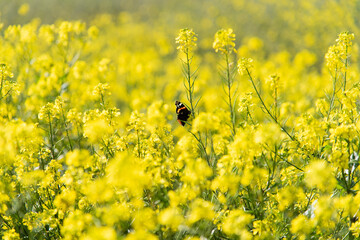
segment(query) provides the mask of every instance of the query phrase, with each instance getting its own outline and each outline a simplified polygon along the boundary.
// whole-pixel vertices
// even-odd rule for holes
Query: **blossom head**
[[[218,31],[215,35],[215,38],[213,43],[213,47],[217,53],[219,51],[225,54],[229,54],[233,51],[235,51],[234,46],[235,48],[235,34],[233,33],[233,29],[229,28],[230,29],[222,29]]]
[[[175,40],[178,45],[177,49],[178,49],[185,53],[189,51],[192,51],[193,48],[196,47],[196,43],[197,39],[196,35],[193,31],[192,29],[184,28],[186,29],[181,29],[178,36]]]
[[[345,67],[345,64],[343,60],[347,59],[350,56],[351,52],[352,45],[352,41],[354,38],[354,34],[350,34],[349,32],[343,32],[339,34],[335,45],[329,47],[328,51],[325,56],[326,61],[326,65],[329,69],[330,70],[339,70]]]
[[[339,34],[337,40],[336,38],[336,43],[343,48],[348,48],[352,46],[352,39],[353,41],[355,37],[353,32],[351,35],[349,32],[343,32]]]
[[[254,105],[253,100],[253,93],[251,92],[247,92],[249,93],[246,93],[242,96],[240,98],[238,111],[241,113],[248,113],[248,111],[250,111]]]
[[[1,63],[0,66],[0,79],[13,78],[14,75],[13,74],[10,69],[5,63]]]
[[[241,58],[238,63],[238,71],[240,75],[244,75],[248,73],[253,67],[253,59],[249,58]]]

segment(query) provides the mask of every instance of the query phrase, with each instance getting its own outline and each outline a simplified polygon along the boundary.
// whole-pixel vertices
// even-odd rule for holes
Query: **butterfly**
[[[176,101],[175,104],[176,106],[177,120],[183,127],[190,116],[191,112],[184,104],[179,101]]]

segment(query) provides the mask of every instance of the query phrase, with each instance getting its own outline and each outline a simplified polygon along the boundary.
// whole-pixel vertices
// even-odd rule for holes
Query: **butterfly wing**
[[[184,126],[186,121],[189,119],[190,115],[191,112],[184,106],[185,107],[180,108],[177,113],[178,113],[177,118],[178,122],[183,126]]]
[[[191,113],[184,104],[178,101],[176,101],[175,104],[176,106],[177,120],[183,127],[190,116]]]

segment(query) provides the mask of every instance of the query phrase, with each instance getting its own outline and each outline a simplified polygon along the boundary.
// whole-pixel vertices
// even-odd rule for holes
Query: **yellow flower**
[[[42,25],[39,30],[39,35],[38,33],[39,38],[44,40],[47,44],[51,44],[55,39],[55,26],[53,25]]]
[[[92,226],[88,231],[86,235],[81,238],[81,239],[86,240],[116,240],[117,238],[116,232],[112,227],[106,226]]]
[[[329,162],[331,162],[333,167],[338,167],[344,169],[348,168],[349,159],[350,157],[348,152],[346,151],[337,150],[336,148],[333,148],[333,150],[330,155]]]
[[[325,56],[326,62],[326,66],[331,70],[341,70],[339,69],[343,67],[343,62],[341,61],[341,57],[343,54],[341,51],[340,47],[336,45],[329,47],[328,51]]]
[[[241,177],[236,175],[230,174],[226,174],[218,176],[211,182],[211,189],[215,191],[218,190],[222,192],[223,193],[227,193],[228,191],[228,194],[235,195],[239,189],[239,185],[241,180]]]
[[[55,197],[54,204],[58,209],[62,209],[64,211],[68,210],[69,208],[74,206],[76,198],[76,192],[73,190],[65,190]]]
[[[186,240],[201,240],[201,238],[192,236],[189,236],[184,239]]]
[[[351,34],[347,32],[344,32],[339,34],[338,38],[336,41],[336,45],[330,46],[325,56],[326,62],[326,66],[332,71],[336,71],[340,70],[345,67],[345,61],[342,60],[346,59],[351,53],[352,41],[354,38],[354,34]]]
[[[255,167],[251,167],[247,166],[245,169],[241,178],[241,184],[245,186],[251,185],[255,185],[255,184],[261,187],[261,188],[266,186],[267,181],[267,177],[268,173],[266,169]]]
[[[356,135],[355,129],[356,129],[355,125],[353,124],[342,124],[334,128],[330,129],[330,134],[331,132],[330,139],[335,142],[335,138],[347,139],[351,139],[352,137]]]
[[[82,185],[82,190],[83,192],[92,203],[101,203],[108,202],[112,199],[114,195],[113,188],[112,186],[108,184],[106,180],[101,178],[94,181],[90,182],[86,185]]]
[[[336,220],[337,211],[334,207],[333,200],[329,195],[324,195],[315,201],[313,205],[314,212],[313,217],[314,215],[314,221],[318,224],[320,223],[330,225],[330,229],[332,227],[331,225],[333,224],[333,228],[335,223],[334,220]]]
[[[225,218],[222,224],[223,231],[227,234],[231,235],[246,236],[248,235],[246,229],[247,229],[247,225],[250,223],[253,218],[253,216],[249,214],[244,212],[245,211],[238,209],[240,210],[234,210],[230,211],[229,215]]]
[[[26,15],[28,12],[30,8],[29,4],[25,3],[21,5],[18,10],[18,14],[24,16],[22,15]]]
[[[89,37],[93,39],[97,38],[99,33],[99,29],[95,26],[91,26],[90,28],[89,26],[88,33]]]
[[[55,107],[56,106],[52,103],[47,103],[45,106],[41,107],[41,108],[38,115],[39,120],[43,120],[49,123],[54,119],[57,118],[59,118],[59,113],[60,115],[59,109]]]
[[[243,75],[247,75],[247,74],[251,73],[251,69],[253,68],[253,59],[249,58],[241,58],[238,62],[238,70],[239,74],[243,76]]]
[[[277,74],[273,74],[269,76],[266,80],[266,84],[268,84],[273,95],[273,99],[274,98],[278,96],[275,96],[276,91],[278,91],[279,87],[280,78]]]
[[[292,233],[303,234],[307,234],[311,232],[313,227],[313,222],[309,219],[303,215],[299,215],[291,221],[291,226],[290,230]]]
[[[343,32],[339,34],[337,40],[336,38],[336,43],[343,48],[348,48],[352,46],[352,39],[353,41],[355,37],[354,33],[344,32]]]
[[[327,162],[326,162],[322,160],[314,160],[306,167],[305,176],[305,181],[308,186],[312,188],[316,187],[325,192],[333,190],[337,183],[332,169]]]
[[[360,235],[360,221],[355,221],[357,222],[353,223],[349,229],[353,234],[354,236],[358,238]]]
[[[212,221],[215,216],[214,209],[214,205],[211,203],[202,199],[198,198],[194,200],[190,206],[191,211],[189,216],[188,217],[187,221],[190,225],[202,219],[206,219],[210,221]]]
[[[7,39],[13,41],[18,41],[18,40],[20,36],[21,26],[19,25],[10,25],[5,31],[4,36],[5,34],[5,39]]]
[[[215,38],[213,43],[213,47],[217,53],[219,50],[220,52],[225,54],[229,54],[233,51],[235,51],[235,34],[233,33],[233,29],[229,28],[230,29],[222,29],[218,31],[215,35]]]
[[[327,116],[326,115],[328,111],[329,107],[329,105],[325,98],[324,100],[323,98],[321,99],[317,99],[315,104],[316,106],[316,110],[322,114],[323,116]]]
[[[84,149],[78,150],[80,149],[76,149],[73,151],[71,151],[66,154],[66,164],[70,166],[79,167],[83,167],[85,168],[90,167],[93,161],[92,162],[92,157],[88,151]]]
[[[124,239],[125,240],[145,240],[143,239],[150,240],[158,240],[158,237],[153,234],[150,233],[143,230],[137,230],[139,231],[134,231],[127,235]]]
[[[147,121],[149,124],[151,128],[156,128],[160,126],[161,125],[166,123],[166,114],[169,110],[169,106],[160,101],[156,101],[149,106],[147,110]]]
[[[168,227],[174,231],[177,231],[180,225],[183,224],[184,220],[184,219],[179,209],[174,207],[170,207],[161,211],[158,218],[159,223]]]
[[[5,240],[20,240],[20,236],[19,233],[16,232],[15,229],[10,229],[6,231],[3,234],[2,239]]]
[[[358,193],[357,196],[350,195],[340,196],[338,198],[334,198],[334,206],[336,209],[343,210],[343,214],[349,216],[357,216],[358,206],[359,200],[360,195]]]
[[[93,95],[98,97],[103,98],[104,96],[111,95],[111,92],[107,91],[110,87],[108,83],[102,84],[104,83],[99,83],[94,89],[92,93]],[[103,72],[106,65],[103,58],[103,61],[102,59],[101,63],[99,66],[99,70],[100,68]]]
[[[98,119],[96,120],[91,120],[85,123],[84,126],[84,136],[88,138],[91,143],[98,143],[103,141],[104,137],[108,136],[113,133],[112,127],[108,125],[104,119]]]
[[[180,30],[178,37],[175,38],[176,42],[179,46],[176,48],[178,49],[185,53],[189,53],[188,52],[193,50],[194,47],[196,47],[196,43],[197,39],[196,34],[192,31],[194,30],[185,28]]]
[[[63,227],[61,228],[61,232],[67,240],[68,239],[79,238],[83,231],[87,228],[92,225],[93,220],[92,216],[88,213],[85,213],[79,210],[74,210],[76,211],[71,211],[68,216],[64,219]]]
[[[111,60],[108,58],[105,58],[101,59],[98,65],[98,69],[100,73],[104,73],[108,71],[110,66]],[[93,94],[96,95],[98,95],[104,92],[109,89],[109,84],[101,84],[101,83],[96,86],[96,87]]]
[[[118,188],[126,191],[128,195],[133,196],[140,196],[145,188],[150,187],[152,183],[150,175],[146,173],[144,164],[140,162],[139,159],[125,153],[120,153],[115,156],[115,158],[110,161],[106,168],[106,181],[111,185],[106,187],[114,186]]]
[[[24,187],[35,186],[40,183],[42,179],[43,179],[45,175],[44,171],[40,170],[35,170],[33,171],[24,173],[22,177],[22,183]]]
[[[142,230],[148,230],[150,231],[155,229],[157,225],[157,221],[155,212],[152,209],[148,208],[144,208],[139,210],[134,214],[134,216],[133,225],[135,230],[139,231]]]
[[[188,161],[183,173],[181,177],[181,179],[185,182],[196,185],[202,182],[206,182],[208,177],[212,176],[212,171],[204,159],[199,158],[194,161],[192,158],[191,161]]]
[[[82,117],[83,119],[82,112],[80,112],[76,109],[74,108],[69,110],[66,116],[66,119],[70,122],[75,125],[80,125],[82,122]]]
[[[251,113],[252,107],[254,106],[253,99],[253,93],[251,92],[247,93],[246,93],[241,96],[239,101],[239,105],[238,112],[246,114]]]
[[[270,123],[266,124],[264,123],[259,126],[254,134],[254,139],[255,143],[260,144],[266,144],[271,145],[280,143],[282,140],[286,138],[286,134],[282,131],[278,125],[274,123]]]
[[[292,186],[287,186],[283,188],[278,192],[276,197],[279,203],[279,210],[282,211],[289,207],[291,205],[296,202],[300,202],[305,199],[306,199],[306,197],[302,189],[298,187]]]
[[[36,30],[36,25],[30,23],[28,24],[23,26],[20,30],[20,41],[24,43],[30,43],[36,41],[37,37]]]
[[[14,74],[11,71],[9,67],[9,66],[4,63],[1,63],[0,66],[0,100],[5,96],[8,94],[9,89],[7,89],[3,86],[6,84],[10,84],[12,83],[10,79],[13,78]]]
[[[254,221],[253,224],[254,227],[253,232],[254,235],[263,236],[265,235],[266,237],[266,233],[268,230],[268,226],[271,224],[266,220],[256,220],[258,221]]]
[[[211,113],[208,113],[202,112],[194,119],[192,129],[195,132],[200,132],[215,131],[219,130],[220,124],[220,119],[215,115]]]

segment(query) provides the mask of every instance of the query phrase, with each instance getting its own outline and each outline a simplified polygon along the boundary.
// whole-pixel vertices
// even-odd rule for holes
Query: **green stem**
[[[3,97],[2,96],[2,91],[4,83],[4,75],[3,77],[4,73],[3,72],[5,71],[1,70],[2,71],[1,75],[1,79],[0,92],[0,101]]]
[[[194,133],[189,130],[187,131],[194,136],[194,137],[199,143],[203,149],[203,150],[205,154],[205,158],[210,168],[211,166],[211,165],[208,155],[207,156],[206,148],[203,143]]]
[[[191,111],[193,117],[195,117],[195,113],[193,103],[193,99],[194,83],[194,79],[192,82],[191,76],[190,59],[189,54],[189,50],[187,49],[185,53],[186,53],[186,78],[188,86],[188,99],[190,103]]]
[[[109,142],[106,143],[103,138],[102,141],[102,142],[105,147],[107,151],[111,158],[112,157],[113,158],[114,157],[114,153],[110,150],[109,146]],[[138,153],[140,154],[140,152]],[[138,156],[140,157],[140,155]]]
[[[100,91],[101,100],[101,104],[104,111],[105,109],[105,105],[103,93]]]
[[[347,76],[348,60],[348,47],[346,44],[346,49],[345,54],[346,58],[345,61],[345,65],[344,80],[343,91],[347,90],[346,89]]]
[[[267,107],[262,98],[257,88],[249,71],[247,67],[246,70],[249,77],[253,87],[258,97],[261,102],[262,105],[271,118],[273,119],[276,124],[278,124],[282,131],[284,131],[292,141],[295,141],[299,143],[299,141],[286,130],[278,121],[273,115]]]
[[[49,126],[50,138],[50,145],[51,143],[50,151],[51,149],[52,158],[55,159],[54,145],[53,134],[53,130],[52,126],[50,112],[48,115]]]
[[[290,162],[282,156],[278,154],[276,155],[279,157],[281,157],[279,158],[288,164],[294,167],[300,171],[304,172],[304,170],[294,164]],[[268,150],[274,153],[275,155],[275,153],[272,149],[268,148]]]
[[[333,80],[333,89],[332,96],[330,102],[329,110],[328,112],[327,119],[329,119],[331,112],[334,106],[336,91],[337,74],[337,69],[335,69],[335,76],[332,76]]]
[[[138,152],[138,157],[140,158],[141,157],[141,153],[140,149],[141,145],[140,144],[140,139],[139,132],[137,129],[137,138]]]
[[[275,104],[274,109],[274,113],[276,121],[277,121],[279,113],[278,115],[278,97],[277,86],[275,86],[274,91],[274,106]]]
[[[73,148],[71,140],[69,136],[68,126],[66,122],[66,118],[65,117],[63,108],[61,108],[63,120],[66,133],[69,143],[69,145],[72,152]]]
[[[246,107],[247,111],[247,115],[250,119],[252,124],[255,125],[255,123],[251,115],[251,113],[248,106]],[[246,119],[247,121],[247,116]]]
[[[77,138],[79,149],[81,149],[81,139],[82,135],[80,135],[79,126],[79,124],[78,123],[74,123],[76,124],[77,136],[78,134]]]
[[[0,219],[6,224],[9,229],[11,229],[12,228],[8,221],[1,215],[3,214],[0,214]]]
[[[236,119],[234,118],[236,117],[233,111],[233,106],[231,96],[231,90],[232,82],[230,69],[229,54],[227,53],[225,54],[226,64],[226,74],[228,93],[228,98],[230,111],[230,115],[232,126],[232,131],[233,137],[236,133],[235,124]]]

